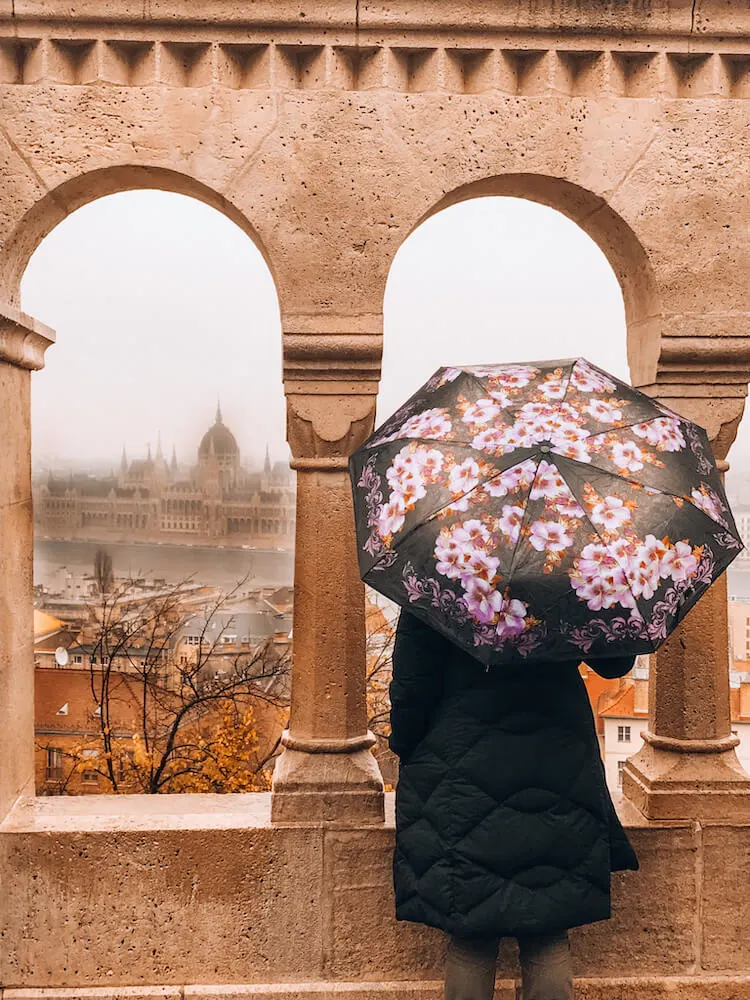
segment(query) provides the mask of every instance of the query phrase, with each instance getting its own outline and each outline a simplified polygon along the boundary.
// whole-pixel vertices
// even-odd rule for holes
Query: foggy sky
[[[33,375],[33,442],[35,463],[99,461],[117,466],[124,443],[130,458],[144,457],[148,441],[155,450],[159,432],[168,458],[174,443],[180,461],[194,464],[199,437],[212,422],[219,396],[226,424],[235,432],[244,460],[260,461],[267,442],[274,457],[285,458],[280,322],[274,284],[253,242],[219,212],[184,196],[141,190],[105,197],[75,212],[54,229],[33,255],[22,283],[22,308],[57,330],[57,343],[47,351],[46,369]],[[401,247],[392,266],[385,297],[385,348],[378,420],[382,420],[441,364],[496,363],[582,355],[627,380],[623,301],[617,280],[601,251],[577,225],[550,209],[513,198],[484,198],[454,206],[425,222]],[[748,420],[734,458],[749,453]]]

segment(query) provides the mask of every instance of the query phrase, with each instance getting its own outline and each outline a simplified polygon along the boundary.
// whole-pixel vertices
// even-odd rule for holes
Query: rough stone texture
[[[628,829],[628,833],[637,853],[641,868],[637,873],[625,872],[613,876],[613,915],[612,920],[580,928],[573,932],[576,974],[582,976],[611,976],[615,970],[620,974],[625,967],[638,976],[671,975],[693,972],[695,960],[695,919],[699,898],[699,841],[693,829],[682,827]]]
[[[749,902],[741,887],[750,880],[750,844],[748,827],[708,827],[701,831],[703,862],[701,908],[701,967],[708,973],[750,968],[750,943],[742,930],[750,916]],[[718,901],[723,909],[734,914],[731,919],[720,920],[716,908]]]
[[[188,986],[180,990],[148,989],[7,990],[3,995],[4,1000],[160,1000],[163,996],[167,1000],[252,1000],[276,1000],[280,997],[290,1000],[421,1000],[441,1000],[443,993],[443,981],[401,982],[328,982],[225,986]],[[581,1000],[731,1000],[746,1000],[750,995],[750,978],[742,976],[732,977],[702,977],[649,977],[576,979],[575,994]],[[494,1000],[518,1000],[519,984],[515,981],[497,980]]]
[[[151,796],[51,799],[16,809],[0,828],[4,893],[0,931],[3,942],[0,973],[6,1000],[30,1000],[43,990],[96,991],[91,1000],[152,990],[153,985],[187,987],[192,997],[275,994],[288,986],[291,994],[354,992],[374,998],[392,992],[413,997],[432,996],[441,974],[445,941],[441,932],[394,920],[391,883],[392,819],[382,828],[274,827],[270,822],[270,795],[210,796],[199,805],[192,796],[170,796],[165,816]],[[627,806],[622,815],[641,861],[641,872],[615,876],[612,921],[576,930],[572,935],[576,975],[587,983],[584,996],[699,996],[697,982],[714,982],[706,996],[720,997],[718,981],[740,990],[727,996],[748,996],[745,972],[750,962],[743,939],[746,873],[750,862],[750,827],[631,823]],[[499,979],[505,984],[517,975],[515,943],[507,941],[501,953]]]
[[[3,693],[0,699],[0,818],[4,815],[21,793],[33,793],[33,688],[32,559],[29,371],[0,362],[0,422],[3,453],[3,474],[0,478],[0,689]]]
[[[4,885],[1,981],[5,987],[35,986],[124,985],[283,981],[295,976],[303,981],[321,979],[322,893],[322,833],[307,829],[277,831],[268,828],[209,830],[47,832],[40,835],[7,832],[0,839]]]

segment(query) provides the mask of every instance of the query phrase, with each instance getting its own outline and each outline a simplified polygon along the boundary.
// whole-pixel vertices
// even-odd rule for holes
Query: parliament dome
[[[239,448],[232,432],[223,424],[220,406],[218,406],[214,425],[204,434],[199,447],[199,458],[206,458],[212,453],[219,458],[234,458],[239,456]]]

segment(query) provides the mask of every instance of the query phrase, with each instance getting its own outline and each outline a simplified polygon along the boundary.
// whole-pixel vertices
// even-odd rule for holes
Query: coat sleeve
[[[443,665],[448,652],[448,640],[408,612],[402,610],[397,627],[393,655],[393,673],[390,688],[391,711],[390,715],[391,729],[389,744],[392,751],[402,759],[407,759],[427,733],[431,717],[442,695]]]
[[[597,674],[606,679],[614,679],[619,678],[629,673],[635,663],[636,656],[606,657],[600,657],[593,656],[585,658],[585,663],[594,670]]]

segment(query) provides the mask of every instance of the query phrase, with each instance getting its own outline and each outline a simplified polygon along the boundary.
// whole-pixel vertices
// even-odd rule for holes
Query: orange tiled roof
[[[633,684],[629,684],[610,705],[599,713],[601,717],[612,718],[629,718],[646,717],[648,714],[647,710],[635,710],[635,688]]]

